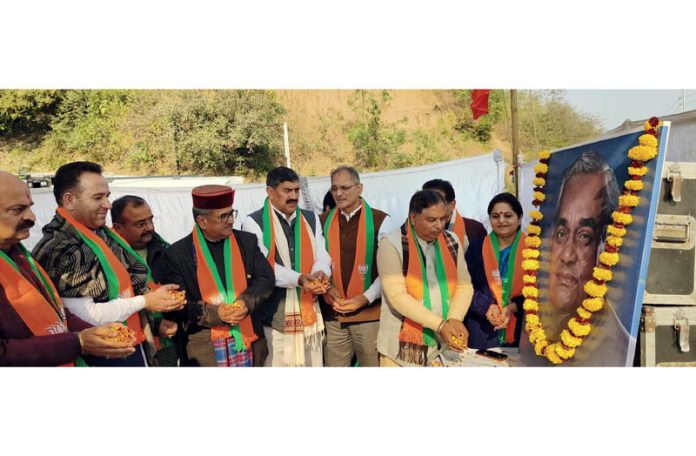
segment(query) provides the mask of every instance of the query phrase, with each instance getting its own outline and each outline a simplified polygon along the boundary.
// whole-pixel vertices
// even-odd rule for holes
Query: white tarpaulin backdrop
[[[486,209],[491,197],[504,190],[504,164],[499,153],[492,152],[486,155],[418,167],[362,174],[361,181],[364,185],[363,197],[373,206],[390,214],[394,224],[400,224],[406,219],[410,197],[428,180],[438,178],[450,181],[455,189],[459,212],[466,216],[478,220],[490,229]],[[181,186],[185,179],[178,180],[176,188],[165,188],[166,183],[161,180],[152,181],[156,186],[133,187],[130,182],[127,187],[119,187],[119,179],[110,184],[112,201],[127,194],[141,196],[148,202],[155,216],[155,229],[166,241],[173,242],[187,235],[193,228],[191,188],[197,185],[216,182],[195,182],[189,187]],[[36,189],[31,192],[35,203],[33,210],[37,218],[35,227],[31,231],[31,236],[23,244],[31,250],[42,236],[41,228],[50,221],[55,212],[56,203],[51,189]],[[234,206],[240,213],[235,225],[237,229],[245,216],[261,207],[266,196],[265,184],[255,184],[233,185],[236,189]],[[307,178],[314,211],[320,212],[322,200],[330,185],[329,177]],[[107,224],[112,225],[109,217]]]

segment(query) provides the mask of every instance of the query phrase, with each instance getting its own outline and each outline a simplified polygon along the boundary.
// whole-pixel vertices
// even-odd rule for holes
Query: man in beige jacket
[[[381,367],[402,366],[425,366],[445,347],[459,352],[466,348],[468,333],[462,322],[471,301],[473,290],[464,257],[467,245],[462,245],[454,234],[444,229],[448,221],[446,203],[439,193],[427,190],[414,193],[409,206],[409,216],[404,225],[388,234],[381,240],[377,254],[377,264],[383,288],[383,301],[377,345]]]

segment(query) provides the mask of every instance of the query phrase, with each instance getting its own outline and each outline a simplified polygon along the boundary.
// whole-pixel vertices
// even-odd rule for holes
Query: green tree
[[[10,137],[23,134],[37,134],[42,135],[50,130],[53,116],[63,97],[65,91],[61,90],[0,90],[0,137]]]
[[[473,114],[471,110],[472,98],[472,90],[452,90],[455,97],[455,114],[456,116],[455,129],[461,133],[477,141],[484,143],[490,140],[494,125],[500,121],[503,114],[505,105],[504,100],[505,92],[502,90],[491,90],[489,97],[489,112],[475,120],[473,118]]]
[[[405,142],[406,134],[404,130],[398,127],[398,124],[385,122],[382,118],[382,111],[388,107],[390,96],[388,90],[382,90],[377,97],[367,90],[356,90],[350,97],[348,103],[358,118],[349,125],[348,138],[354,149],[360,166],[367,169],[372,169],[386,162],[391,155]]]
[[[283,117],[285,111],[273,92],[258,90],[208,90],[184,92],[180,104],[171,108],[168,116],[177,156],[182,169],[207,174],[233,174],[256,175],[264,173],[276,166],[282,157],[283,129]]]

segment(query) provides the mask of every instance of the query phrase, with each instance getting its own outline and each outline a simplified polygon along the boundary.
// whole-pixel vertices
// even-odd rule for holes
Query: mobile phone
[[[481,349],[477,350],[476,354],[492,359],[496,361],[503,361],[507,359],[508,355],[501,353],[485,349]]]

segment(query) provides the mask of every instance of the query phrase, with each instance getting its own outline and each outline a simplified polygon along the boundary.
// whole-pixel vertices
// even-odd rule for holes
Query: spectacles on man
[[[235,208],[231,211],[219,214],[220,215],[216,218],[222,223],[228,223],[229,221],[233,221],[237,219],[238,212]]]
[[[333,186],[329,189],[331,193],[335,193],[339,191],[340,189],[343,193],[348,191],[354,187],[355,187],[360,184],[359,183],[355,183],[355,184],[348,186]]]

